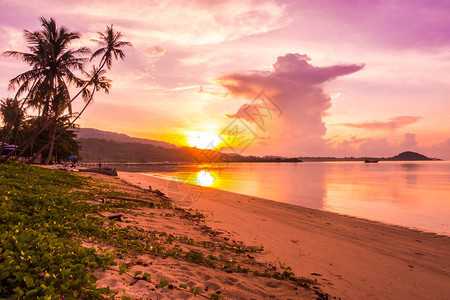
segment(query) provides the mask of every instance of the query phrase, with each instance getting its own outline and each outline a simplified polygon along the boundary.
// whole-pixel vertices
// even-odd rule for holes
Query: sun
[[[187,142],[189,146],[194,147],[201,149],[213,149],[218,146],[221,142],[221,141],[218,135],[206,132],[194,131],[190,131],[186,132],[186,142]]]

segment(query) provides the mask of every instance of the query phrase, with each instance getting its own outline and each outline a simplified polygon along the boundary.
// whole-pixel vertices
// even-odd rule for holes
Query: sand
[[[104,227],[127,227],[129,233],[136,236],[129,240],[167,249],[178,246],[185,252],[176,258],[172,255],[165,256],[151,251],[136,252],[122,243],[121,249],[128,249],[127,253],[118,254],[115,259],[117,266],[110,266],[107,270],[98,269],[94,272],[99,287],[108,287],[118,293],[116,298],[123,296],[135,299],[327,299],[327,295],[321,291],[319,283],[310,278],[292,278],[288,276],[285,280],[265,276],[266,272],[272,276],[276,272],[283,273],[284,269],[277,265],[264,264],[264,254],[252,250],[240,241],[234,240],[234,235],[230,232],[215,230],[205,224],[204,218],[195,216],[195,211],[188,211],[167,206],[167,198],[156,193],[141,189],[118,178],[99,174],[80,172],[80,175],[96,178],[100,187],[93,199],[83,200],[93,204],[104,203],[103,210],[98,213],[105,218]],[[196,251],[205,257],[216,256],[213,266],[186,257],[187,251]],[[104,249],[115,249],[112,244],[106,244],[99,239],[81,240],[84,247],[100,247]],[[121,219],[113,223],[107,222],[106,217],[119,214],[123,215]],[[152,202],[150,206],[131,206],[126,203],[136,203],[136,201]],[[139,275],[133,275],[138,271],[151,274],[150,283]],[[118,203],[114,195],[122,195],[127,194],[128,200]],[[120,265],[126,265],[127,273],[120,274]],[[153,239],[146,234],[153,231],[159,239]],[[190,288],[197,289],[201,293],[195,297]],[[162,288],[161,280],[165,280],[170,284]],[[173,241],[167,244],[168,238]],[[116,237],[123,240],[120,235]],[[214,298],[212,293],[216,293]]]
[[[214,229],[232,233],[232,238],[254,246],[263,245],[265,250],[258,260],[276,264],[285,263],[290,266],[296,275],[317,279],[323,290],[333,296],[345,299],[447,299],[450,294],[450,237],[433,234],[318,210],[310,209],[244,195],[203,187],[195,187],[184,183],[176,184],[165,179],[137,173],[119,172],[119,177],[130,183],[146,188],[150,187],[160,190],[174,199],[175,203],[198,210],[206,215],[206,224]]]

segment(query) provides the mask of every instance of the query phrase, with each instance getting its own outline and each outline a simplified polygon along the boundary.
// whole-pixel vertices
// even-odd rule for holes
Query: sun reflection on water
[[[215,180],[214,176],[209,172],[204,170],[203,170],[199,172],[198,171],[196,182],[197,185],[208,187],[212,186],[214,184]]]

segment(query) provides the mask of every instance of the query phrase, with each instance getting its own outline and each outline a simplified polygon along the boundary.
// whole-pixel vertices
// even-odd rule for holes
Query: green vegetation
[[[81,230],[85,230],[89,223],[87,213],[92,212],[92,208],[84,202],[79,202],[75,195],[69,192],[74,188],[82,188],[87,181],[81,177],[75,176],[63,172],[59,172],[12,163],[2,163],[0,167],[0,179],[2,186],[0,194],[0,297],[55,299],[64,295],[66,299],[87,297],[92,298],[100,297],[102,294],[111,295],[111,290],[97,288],[95,284],[96,279],[92,272],[98,268],[106,268],[114,263],[113,253],[105,252],[101,255],[93,248],[82,247],[80,241],[74,237]]]

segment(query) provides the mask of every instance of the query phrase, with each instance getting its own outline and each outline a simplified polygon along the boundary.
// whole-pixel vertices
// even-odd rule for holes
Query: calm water
[[[146,172],[166,178],[175,178],[193,184],[212,187],[220,189],[264,198],[296,205],[344,214],[446,234],[450,236],[450,162],[382,162],[375,164],[365,164],[361,162],[306,162],[302,163],[236,163],[220,169],[189,165],[164,166],[160,165],[122,166],[118,169],[125,171]]]

